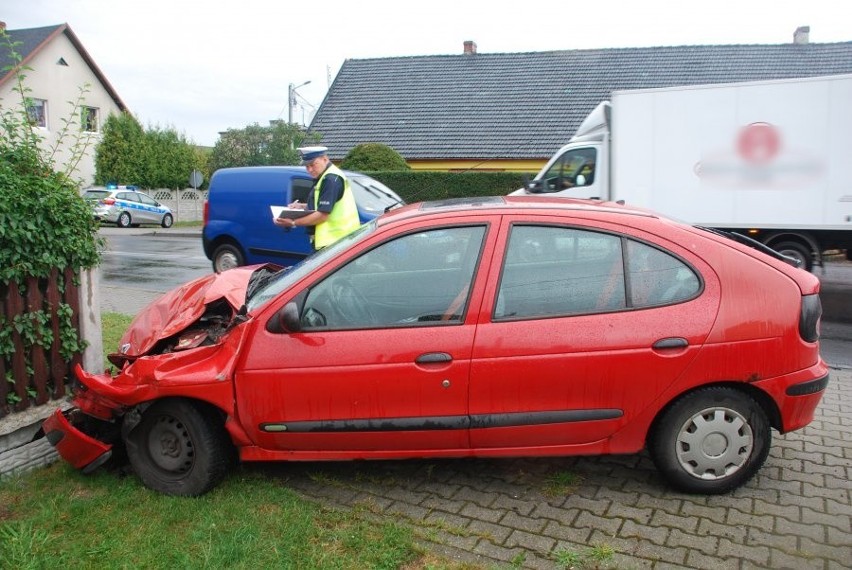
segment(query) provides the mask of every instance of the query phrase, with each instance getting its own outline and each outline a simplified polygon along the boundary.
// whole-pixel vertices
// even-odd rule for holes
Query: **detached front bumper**
[[[74,467],[81,470],[85,473],[90,473],[105,463],[112,455],[113,445],[91,437],[75,426],[75,422],[82,422],[83,413],[77,407],[64,412],[60,408],[43,422],[42,427],[48,440],[54,447],[62,458]]]

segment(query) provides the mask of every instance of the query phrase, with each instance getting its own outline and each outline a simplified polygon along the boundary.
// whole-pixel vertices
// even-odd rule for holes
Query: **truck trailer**
[[[822,263],[825,252],[844,249],[848,260],[852,254],[852,74],[808,78],[618,91],[591,111],[570,140],[519,193],[550,193],[568,197],[619,201],[657,211],[697,225],[745,234],[798,261],[807,271]]]

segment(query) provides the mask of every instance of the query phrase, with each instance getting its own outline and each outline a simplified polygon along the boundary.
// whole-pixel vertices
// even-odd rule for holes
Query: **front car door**
[[[278,306],[291,301],[298,305],[303,330],[295,333],[273,333],[260,327],[247,348],[246,360],[239,365],[235,383],[240,421],[258,448],[268,453],[285,452],[290,458],[355,458],[365,456],[393,457],[394,450],[442,450],[448,454],[466,454],[468,447],[468,381],[476,321],[468,316],[484,285],[472,287],[478,266],[486,250],[487,223],[467,224],[424,230],[413,229],[369,246],[312,282],[282,294]],[[385,451],[377,456],[369,451]]]

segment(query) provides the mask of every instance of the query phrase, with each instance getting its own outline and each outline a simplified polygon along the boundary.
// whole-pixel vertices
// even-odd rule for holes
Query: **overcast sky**
[[[721,44],[775,44],[791,42],[797,26],[809,25],[811,43],[852,41],[848,0],[529,0],[507,2],[470,0],[391,1],[193,0],[1,0],[0,17],[10,30],[68,23],[128,107],[145,126],[172,127],[197,144],[214,145],[219,131],[288,118],[287,85],[312,82],[298,89],[300,106],[294,110],[294,121],[308,123],[345,59],[460,54],[465,40],[475,41],[480,53],[504,53],[597,48]]]

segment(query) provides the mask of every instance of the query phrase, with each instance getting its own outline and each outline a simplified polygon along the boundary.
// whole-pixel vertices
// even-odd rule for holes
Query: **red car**
[[[724,493],[752,478],[768,456],[772,427],[782,433],[804,427],[813,417],[829,378],[818,345],[821,310],[817,277],[727,236],[618,204],[542,197],[497,197],[419,203],[390,212],[290,269],[255,265],[206,276],[161,297],[137,316],[110,360],[121,369],[114,375],[75,370],[79,383],[70,412],[58,411],[43,424],[46,435],[70,464],[90,472],[124,449],[135,472],[152,489],[174,495],[200,495],[223,479],[233,461],[388,459],[421,457],[548,456],[636,453],[646,447],[668,483],[687,492]]]

